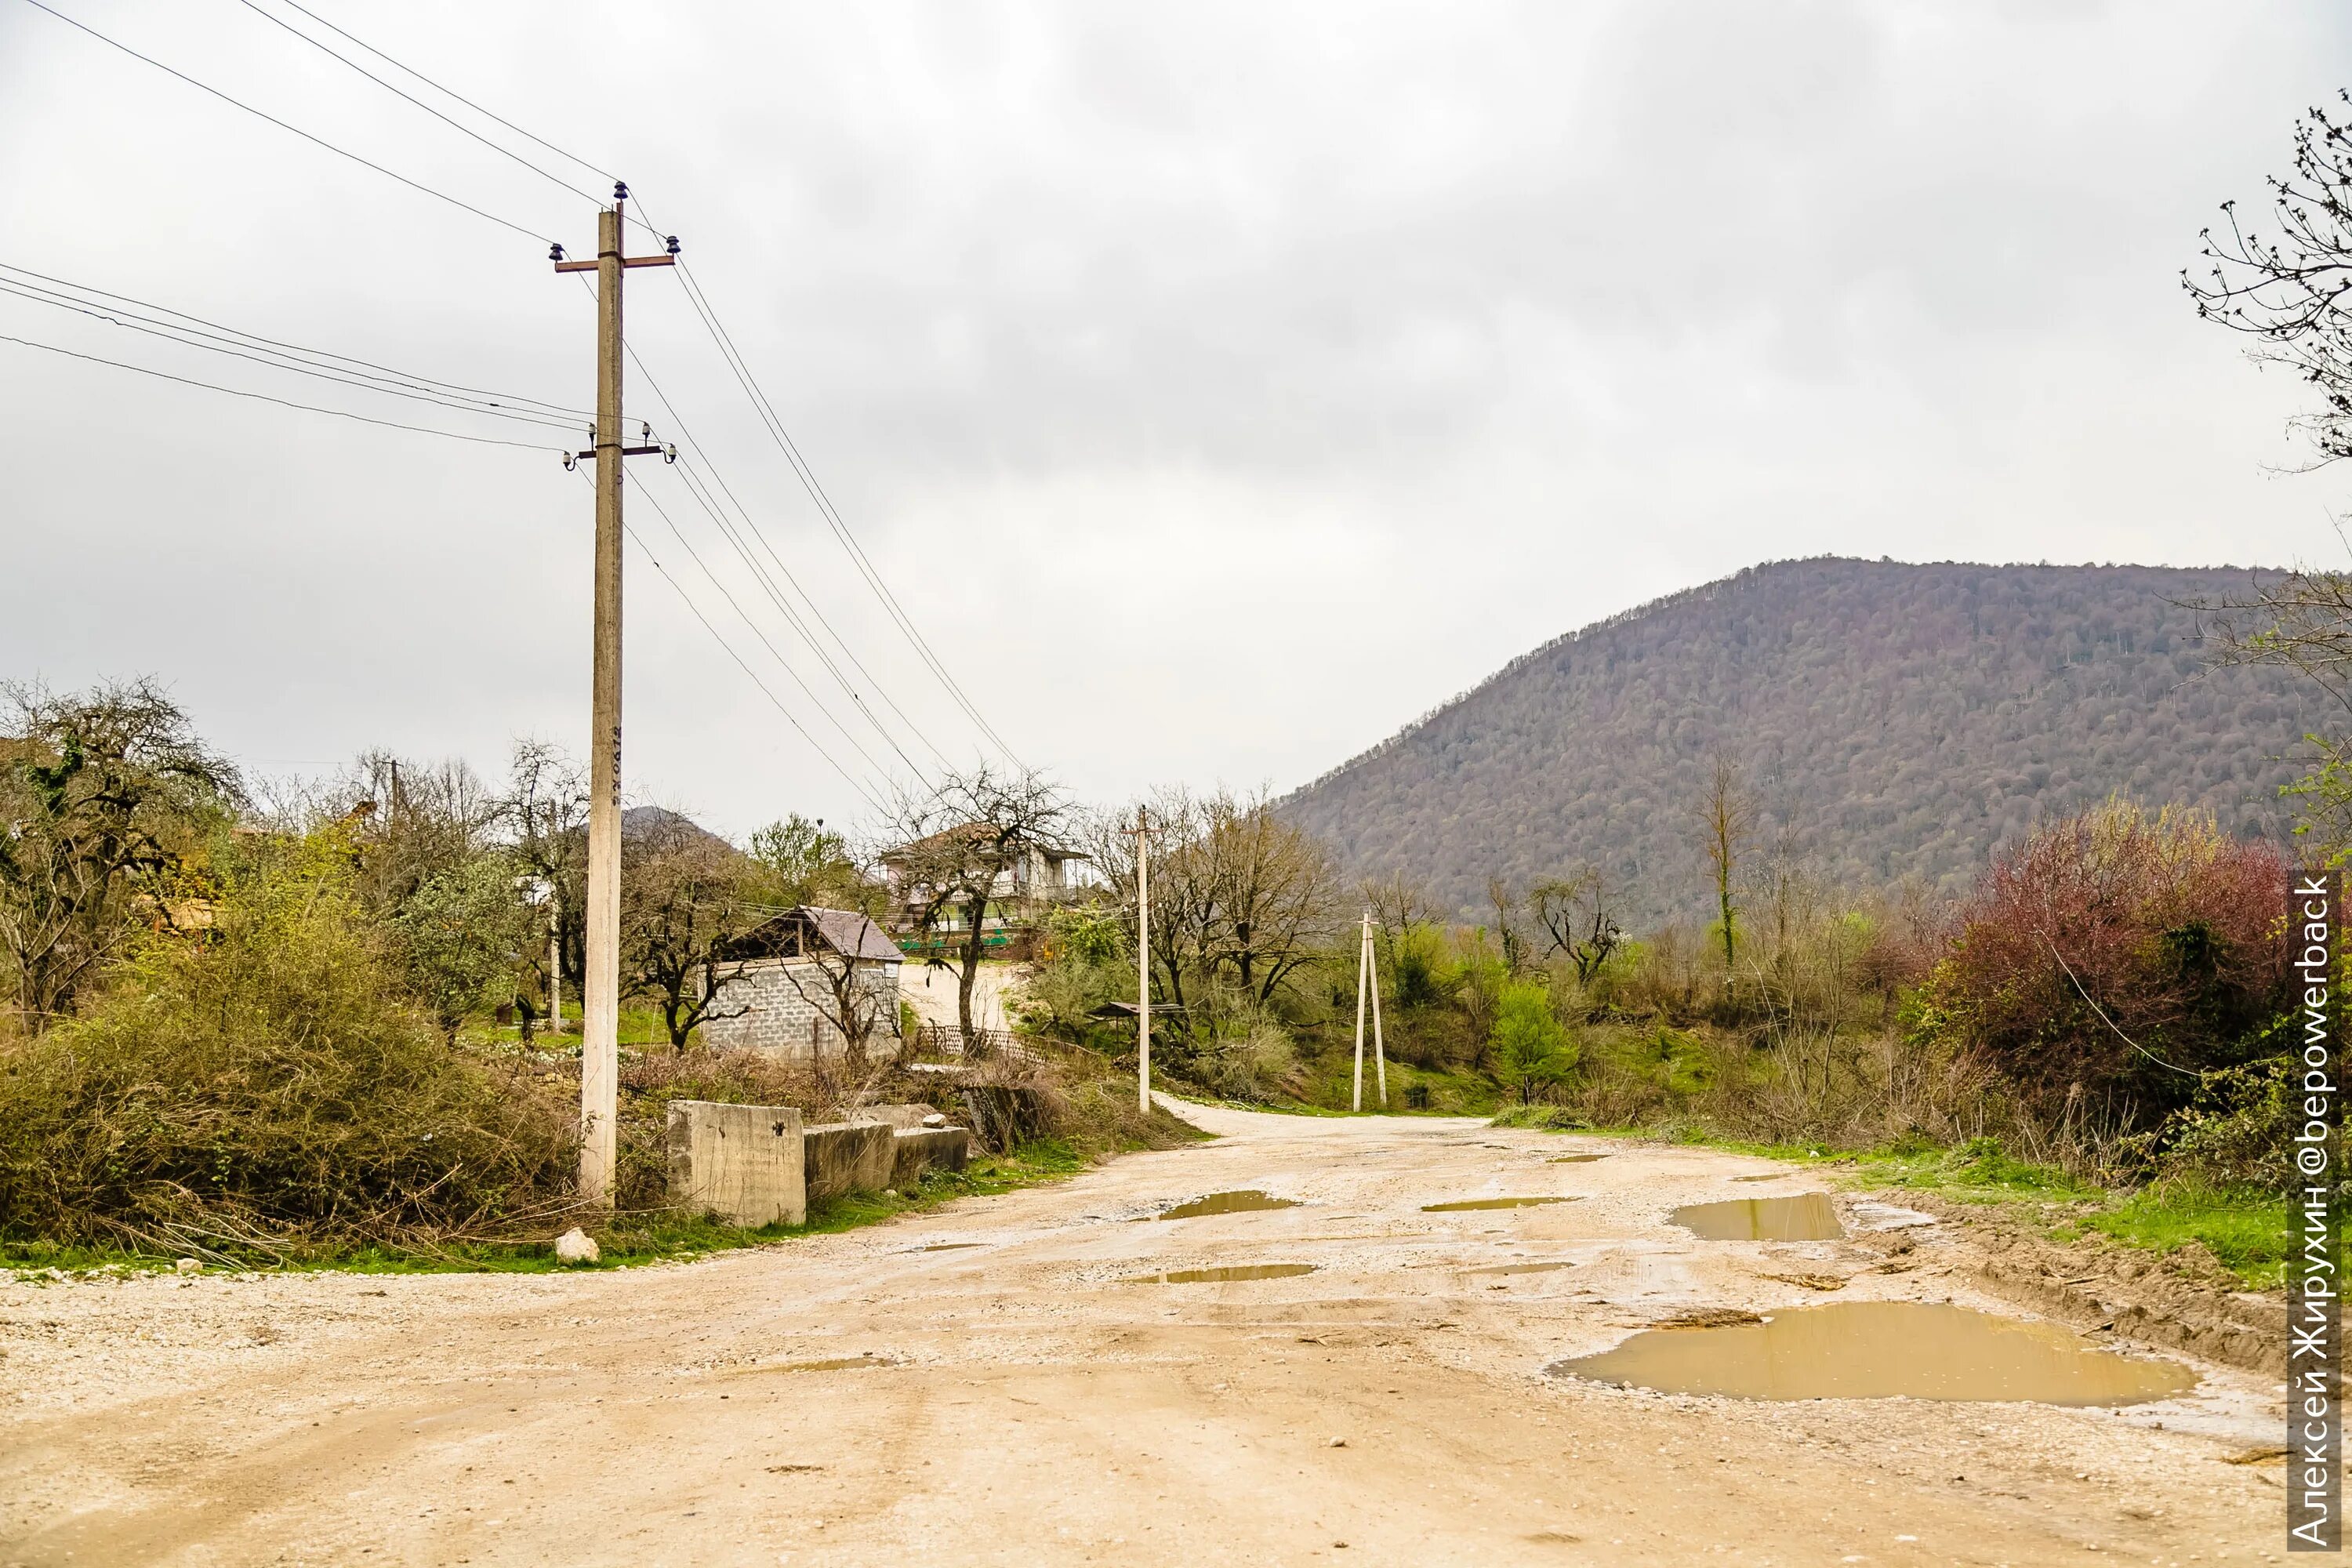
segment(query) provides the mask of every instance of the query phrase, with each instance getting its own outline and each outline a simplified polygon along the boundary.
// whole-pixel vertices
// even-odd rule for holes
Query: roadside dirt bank
[[[0,1287],[0,1563],[995,1564],[2218,1563],[2278,1556],[2281,1466],[2238,1462],[2274,1442],[2284,1421],[2273,1379],[2181,1355],[2202,1377],[2189,1395],[2117,1411],[1895,1399],[1770,1403],[1644,1394],[1545,1374],[1545,1367],[1688,1313],[1770,1313],[1828,1300],[1948,1301],[2021,1315],[1976,1282],[1967,1225],[1918,1225],[1840,1199],[1853,1240],[1703,1242],[1665,1217],[1678,1205],[1818,1190],[1802,1172],[1720,1152],[1500,1131],[1459,1119],[1336,1120],[1178,1107],[1217,1141],[1123,1159],[1076,1179],[866,1229],[686,1265],[569,1277],[268,1275]],[[1259,1188],[1298,1206],[1157,1221],[1171,1203],[1232,1188]],[[1308,1274],[1182,1285],[1141,1282],[1168,1270],[1274,1263],[1314,1264]],[[1573,1202],[1428,1213],[1423,1205],[1506,1195]]]

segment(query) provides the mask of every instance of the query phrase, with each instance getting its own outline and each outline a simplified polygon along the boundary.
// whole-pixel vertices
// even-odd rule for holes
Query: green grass
[[[1864,1152],[1837,1151],[1820,1144],[1767,1144],[1714,1137],[1696,1128],[1684,1127],[1677,1142],[1820,1168],[1843,1189],[1930,1191],[1959,1202],[2034,1207],[2037,1225],[2053,1240],[2073,1241],[2095,1235],[2116,1244],[2167,1254],[2200,1243],[2250,1288],[2273,1289],[2282,1284],[2291,1250],[2284,1199],[2265,1191],[2168,1180],[2136,1188],[2107,1189],[2083,1181],[2058,1168],[2017,1160],[1990,1138],[1946,1147],[1913,1142]],[[1555,1129],[1542,1107],[1529,1112],[1506,1111],[1495,1124],[1629,1140],[1657,1141],[1657,1131],[1639,1128]]]
[[[2256,1189],[2220,1188],[2177,1181],[2162,1182],[2125,1194],[2075,1222],[2079,1231],[2095,1232],[2123,1245],[2166,1253],[2199,1242],[2242,1279],[2259,1289],[2277,1288],[2284,1283],[2286,1262],[2294,1251],[2290,1239],[2288,1207],[2283,1196]]]
[[[1067,1142],[1045,1140],[1027,1143],[1007,1155],[977,1157],[962,1173],[928,1172],[917,1188],[894,1194],[857,1194],[813,1206],[804,1225],[741,1227],[667,1212],[620,1215],[591,1230],[602,1253],[598,1263],[572,1268],[603,1269],[635,1267],[851,1229],[908,1214],[931,1211],[960,1198],[990,1195],[1066,1179],[1092,1163]],[[337,1249],[257,1266],[289,1271],[329,1269],[367,1274],[469,1272],[537,1273],[567,1271],[552,1256],[552,1238],[514,1243],[455,1243],[430,1248],[367,1247]],[[0,1239],[0,1267],[16,1268],[26,1283],[42,1283],[50,1268],[68,1272],[170,1270],[177,1255]]]

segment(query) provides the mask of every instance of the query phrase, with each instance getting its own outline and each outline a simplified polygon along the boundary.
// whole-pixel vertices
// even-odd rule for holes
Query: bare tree
[[[1720,753],[1714,759],[1706,795],[1698,810],[1699,844],[1715,882],[1727,986],[1735,972],[1737,917],[1735,894],[1736,878],[1752,827],[1752,812],[1735,765]]]
[[[2200,233],[2204,278],[2182,272],[2182,281],[2201,316],[2251,337],[2255,359],[2285,365],[2319,392],[2322,406],[2299,421],[2325,465],[2352,455],[2352,315],[2347,315],[2347,289],[2352,289],[2352,122],[2315,106],[2307,110],[2294,132],[2294,174],[2270,180],[2274,233],[2269,237],[2243,226],[2234,201],[2222,204],[2228,234]],[[2352,94],[2339,93],[2339,100],[2352,107]]]
[[[1155,998],[1175,1005],[1180,1026],[1199,1045],[1214,1037],[1220,1010],[1237,1007],[1255,1019],[1299,970],[1321,954],[1336,926],[1339,890],[1328,853],[1318,840],[1275,812],[1265,795],[1237,797],[1224,791],[1200,798],[1171,789],[1159,794],[1150,808],[1154,822],[1150,944]],[[1122,901],[1129,941],[1134,937],[1133,810],[1097,817],[1089,833],[1090,857]]]
[[[153,682],[142,679],[60,698],[33,685],[6,689],[16,713],[14,731],[0,745],[0,954],[7,962],[7,991],[30,1026],[37,1030],[69,1006],[78,990],[142,926],[173,924],[175,885],[194,818],[228,809],[240,796],[233,767],[202,743],[182,710]]]
[[[804,907],[791,911],[798,920],[790,951],[778,956],[794,961],[782,964],[782,975],[822,1022],[842,1038],[845,1058],[853,1068],[864,1067],[876,1035],[897,1037],[896,992],[879,984],[881,960],[897,961],[898,950],[864,912]]]
[[[1526,956],[1523,935],[1513,922],[1519,901],[1501,879],[1490,877],[1487,881],[1487,892],[1489,902],[1495,912],[1497,931],[1507,972],[1514,975],[1521,973]]]
[[[542,974],[550,994],[567,979],[577,988],[584,979],[585,856],[589,797],[586,772],[565,752],[542,742],[522,741],[514,747],[507,791],[495,802],[499,823],[523,872],[538,880],[546,889],[555,937],[554,973]],[[551,966],[533,945],[531,965],[543,973]]]
[[[950,773],[927,792],[902,793],[893,809],[890,830],[896,840],[879,858],[889,871],[898,912],[912,929],[941,942],[940,953],[958,973],[959,1026],[967,1042],[976,1038],[971,996],[987,945],[988,916],[992,904],[1008,911],[1025,899],[1029,872],[1045,852],[1064,853],[1072,811],[1060,787],[1034,769],[1005,771],[985,762],[970,772]]]
[[[1549,937],[1552,951],[1567,957],[1576,971],[1580,985],[1588,986],[1624,939],[1612,911],[1613,899],[1603,875],[1595,868],[1583,867],[1565,878],[1539,882],[1530,892],[1530,902],[1538,921]]]
[[[622,980],[626,990],[656,999],[674,1048],[683,1049],[697,1025],[743,1016],[750,1005],[729,1007],[723,990],[744,973],[745,962],[723,957],[729,943],[758,918],[740,900],[749,867],[740,852],[677,815],[664,812],[624,838],[621,934]]]
[[[2244,226],[2234,201],[2223,203],[2227,235],[2200,231],[2203,276],[2181,275],[2200,315],[2247,336],[2255,360],[2284,365],[2317,391],[2320,405],[2296,421],[2316,451],[2315,468],[2352,456],[2352,120],[2313,106],[2294,129],[2292,174],[2270,179],[2273,230],[2268,235]],[[2235,600],[2207,605],[2209,643],[2222,663],[2278,666],[2300,672],[2352,711],[2352,576],[2341,572],[2301,571]],[[2299,786],[2307,816],[2334,855],[2352,845],[2352,744],[2340,726],[2334,735],[2315,736],[2317,765]],[[2339,101],[2352,107],[2352,94],[2339,92]]]
[[[1376,945],[1381,972],[1392,975],[1397,972],[1398,944],[1415,930],[1432,923],[1436,912],[1433,900],[1423,885],[1399,870],[1383,879],[1366,879],[1359,884],[1359,893],[1374,916]]]

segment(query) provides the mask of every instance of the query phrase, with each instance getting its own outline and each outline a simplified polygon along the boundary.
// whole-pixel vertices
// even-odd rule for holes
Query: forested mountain
[[[1718,754],[1736,763],[1754,806],[1756,854],[1777,845],[1829,883],[1857,891],[1914,883],[1934,892],[1965,889],[1991,850],[2043,815],[2069,813],[2115,795],[2210,806],[2232,832],[2284,836],[2294,819],[2278,789],[2295,775],[2302,734],[2333,721],[2315,690],[2281,670],[2210,668],[2191,603],[2244,594],[2255,579],[2247,570],[1902,563],[1825,558],[1771,563],[1651,604],[1545,644],[1470,691],[1286,798],[1281,809],[1334,846],[1349,877],[1404,873],[1465,914],[1483,907],[1490,876],[1518,885],[1590,862],[1628,889],[1634,921],[1698,913],[1707,898],[1696,821]]]

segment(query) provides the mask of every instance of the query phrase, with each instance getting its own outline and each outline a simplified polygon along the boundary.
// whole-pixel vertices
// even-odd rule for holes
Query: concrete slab
[[[923,1128],[898,1129],[893,1135],[894,1158],[892,1185],[902,1191],[919,1180],[926,1170],[962,1171],[968,1160],[971,1142],[970,1131],[960,1127]]]
[[[799,1109],[673,1100],[667,1109],[668,1188],[671,1204],[697,1212],[709,1212],[730,1223],[750,1226],[804,1223],[807,1199],[802,1114]]]
[[[808,1202],[819,1202],[857,1191],[880,1192],[892,1184],[895,1158],[893,1141],[895,1131],[887,1121],[821,1124],[806,1128],[803,1140],[804,1187]]]

